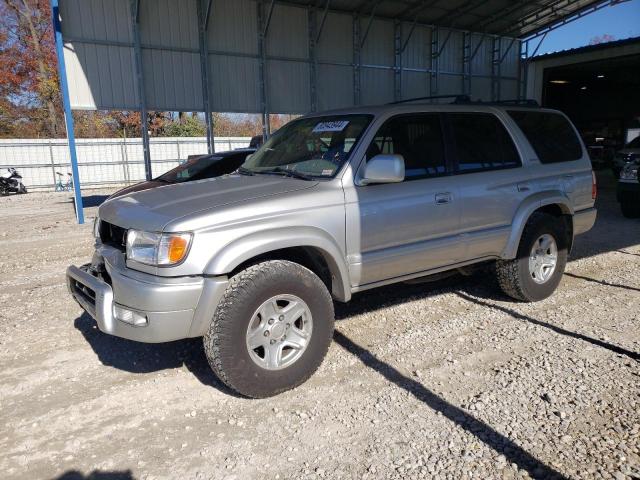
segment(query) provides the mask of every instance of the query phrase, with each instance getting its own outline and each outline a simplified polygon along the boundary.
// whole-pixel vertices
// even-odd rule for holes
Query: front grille
[[[99,228],[100,238],[103,244],[114,247],[123,252],[126,252],[126,238],[127,230],[123,228],[101,220]]]

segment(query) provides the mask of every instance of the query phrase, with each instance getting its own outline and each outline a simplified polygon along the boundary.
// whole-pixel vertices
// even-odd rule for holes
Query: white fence
[[[112,184],[126,184],[144,180],[144,164],[142,142],[141,138],[108,138],[106,139],[76,139],[76,147],[81,185],[93,187]],[[24,184],[31,190],[53,190],[59,176],[55,173],[62,173],[62,183],[67,182],[67,173],[71,172],[69,152],[66,139],[0,139],[0,169],[15,167],[23,177]],[[178,165],[190,155],[207,153],[206,137],[160,137],[150,139],[150,150],[153,177],[157,176]],[[215,142],[216,152],[247,147],[250,141],[250,137],[216,137]]]

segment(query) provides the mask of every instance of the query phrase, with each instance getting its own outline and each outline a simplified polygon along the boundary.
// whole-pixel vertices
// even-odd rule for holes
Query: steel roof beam
[[[486,4],[486,0],[475,1],[475,2],[469,0],[465,3],[459,7],[433,20],[432,19],[433,23],[438,24],[445,24],[451,19],[457,16],[464,15],[468,13],[485,4]],[[450,23],[453,24],[453,19]]]
[[[416,22],[417,26],[421,26],[432,29],[439,26],[427,21],[421,21],[415,17],[415,16],[425,9],[436,4],[441,0],[433,1],[421,3],[410,8],[416,11],[410,15],[403,15],[402,13],[407,11],[411,13],[411,10],[405,10],[398,14],[392,16],[386,15],[382,16],[378,15],[374,15],[374,19],[377,18],[389,21],[398,20],[405,22]],[[333,5],[329,8],[329,13],[335,13],[339,14],[352,15],[360,13],[352,9],[341,8]],[[300,8],[306,7],[309,3],[301,3],[291,0],[275,0],[277,4],[292,6]],[[465,32],[478,33],[483,33],[467,28],[446,27],[461,33]],[[489,34],[494,35],[507,36],[499,33]]]
[[[271,1],[267,15],[264,25],[263,30],[263,34],[262,32],[263,37],[267,37],[268,31],[273,13],[273,12],[275,5],[275,0],[271,0]]]
[[[500,64],[502,64],[514,44],[516,39],[514,37],[509,44],[507,48],[500,58],[499,61]]]
[[[373,21],[375,17],[375,13],[376,9],[381,2],[383,0],[375,0],[372,2],[368,2],[369,4],[373,3],[368,22],[366,28],[362,37],[360,41],[360,47],[362,48],[364,45],[367,38],[372,25]]]
[[[581,7],[576,10],[571,10],[570,7],[581,2],[583,0],[561,0],[561,2],[554,2],[546,6],[528,14],[516,20],[515,25],[504,33],[509,33],[514,32],[521,33],[520,31],[528,26],[550,17],[557,17],[576,14],[578,11],[590,8],[595,3],[599,3],[598,1],[592,2],[585,7]],[[562,7],[557,6],[560,3],[564,3]]]
[[[473,30],[484,30],[487,26],[500,21],[508,17],[516,12],[525,5],[534,5],[539,7],[543,5],[538,2],[530,2],[526,0],[519,0],[506,9],[502,8],[497,11],[489,16],[485,19],[477,23],[470,26],[469,28]]]
[[[326,0],[322,18],[320,24],[316,33],[315,43],[318,43],[320,39],[328,14],[330,5],[330,0]]]
[[[213,0],[208,0],[208,2],[207,7],[205,11],[204,22],[204,28],[206,32],[208,29],[209,23],[212,7]]]
[[[616,2],[612,0],[601,0],[592,2],[583,7],[561,16],[552,20],[545,25],[534,28],[522,36],[529,40],[537,37],[545,33],[554,30],[560,26],[564,25],[587,15],[608,6],[615,4]],[[543,18],[550,16],[549,14],[536,20],[538,22]]]

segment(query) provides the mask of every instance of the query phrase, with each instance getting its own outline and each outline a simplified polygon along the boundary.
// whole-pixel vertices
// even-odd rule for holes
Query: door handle
[[[518,192],[522,192],[529,191],[530,189],[529,185],[526,183],[519,183],[518,185],[517,183],[517,188]]]
[[[451,193],[447,192],[442,192],[444,193],[439,193],[435,194],[435,201],[436,205],[442,205],[446,204],[451,203],[452,199]]]

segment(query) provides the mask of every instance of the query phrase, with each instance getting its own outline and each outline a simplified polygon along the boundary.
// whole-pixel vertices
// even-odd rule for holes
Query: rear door
[[[531,193],[531,185],[523,178],[521,157],[511,135],[502,122],[495,114],[487,112],[477,112],[461,113],[456,112],[446,114],[452,146],[454,162],[454,180],[459,189],[461,216],[461,228],[465,247],[464,259],[469,260],[500,255],[507,243],[515,213],[522,200]]]
[[[567,197],[576,211],[593,206],[592,189],[592,166],[585,148],[584,149],[575,129],[564,115],[559,112],[543,110],[521,109],[506,111],[523,133],[531,146],[536,156],[529,170],[532,177],[531,183],[537,184],[539,190],[557,189]]]

